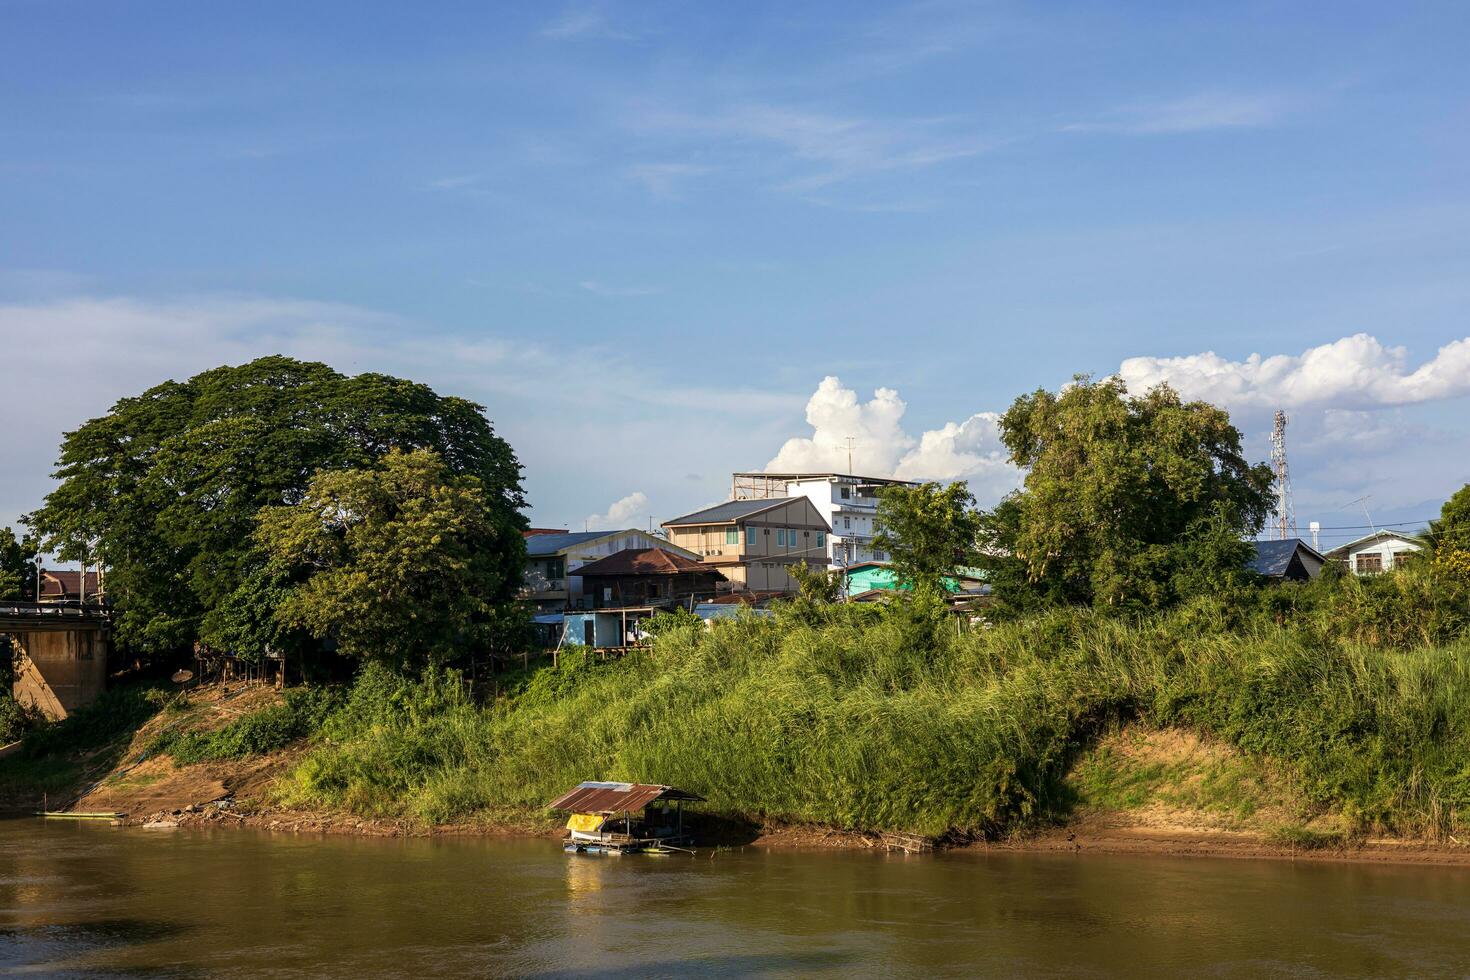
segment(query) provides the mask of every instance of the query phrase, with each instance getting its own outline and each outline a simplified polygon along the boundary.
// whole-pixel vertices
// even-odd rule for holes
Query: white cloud
[[[855,390],[843,387],[837,376],[825,377],[807,403],[806,417],[813,430],[811,436],[790,438],[764,468],[773,472],[849,472],[848,437],[853,439],[850,471],[869,476],[941,481],[968,480],[981,503],[991,503],[1019,484],[1020,472],[1007,462],[1007,455],[998,438],[995,413],[977,413],[961,423],[950,422],[915,439],[901,425],[907,406],[894,389],[879,388],[868,402],[861,402]]]
[[[595,9],[586,8],[568,10],[555,20],[543,28],[540,33],[544,37],[559,40],[570,40],[584,38],[597,38],[615,40],[635,40],[639,35],[628,31],[614,27],[603,13]]]
[[[241,295],[207,295],[165,299],[77,297],[57,300],[0,302],[0,349],[3,353],[7,395],[0,402],[0,527],[37,506],[54,485],[50,478],[62,434],[105,412],[120,398],[224,364],[238,364],[272,353],[325,362],[345,373],[380,371],[424,382],[442,393],[465,396],[485,404],[498,431],[511,441],[526,469],[526,481],[539,523],[564,525],[598,502],[588,494],[587,471],[613,475],[628,465],[628,445],[676,444],[687,447],[678,454],[653,454],[638,461],[644,476],[674,490],[672,506],[682,506],[696,492],[701,499],[727,479],[730,457],[751,459],[776,438],[778,421],[800,406],[800,396],[754,388],[700,386],[658,374],[655,368],[616,349],[583,348],[612,375],[659,382],[597,386],[563,402],[546,398],[546,380],[564,366],[564,354],[487,327],[467,332],[444,332],[424,323],[345,304]],[[696,488],[682,477],[692,469],[704,473],[709,485]]]
[[[604,297],[613,298],[641,297],[659,294],[662,290],[655,287],[629,286],[619,286],[606,284],[593,280],[584,280],[578,284],[582,290]]]
[[[1020,485],[1021,472],[1008,461],[1009,453],[1000,442],[997,412],[975,413],[962,423],[949,422],[940,428],[923,432],[918,445],[901,459],[892,475],[900,479],[948,481],[965,479],[981,502],[993,502]]]
[[[1210,400],[1233,408],[1300,407],[1326,407],[1360,409],[1411,404],[1470,395],[1470,338],[1453,341],[1440,349],[1435,357],[1412,370],[1405,347],[1386,347],[1372,335],[1360,333],[1292,355],[1263,356],[1254,353],[1242,361],[1232,361],[1210,352],[1172,358],[1134,357],[1123,361],[1118,373],[1134,392],[1168,381],[1186,398]]]
[[[626,173],[629,178],[642,184],[649,193],[659,197],[676,198],[683,181],[689,178],[703,176],[715,172],[716,168],[698,164],[671,162],[637,164],[628,168]]]
[[[653,110],[639,105],[636,120],[637,126],[676,131],[722,140],[732,149],[742,150],[752,144],[776,148],[784,154],[786,165],[795,164],[803,172],[786,175],[779,185],[784,190],[809,191],[854,177],[886,172],[922,169],[994,150],[1000,141],[981,138],[968,131],[962,121],[949,118],[915,118],[883,119],[831,113],[768,103],[746,103],[715,111],[690,112]]]
[[[811,471],[849,471],[849,457],[853,471],[867,475],[883,476],[891,474],[900,457],[915,441],[899,425],[907,407],[894,389],[878,388],[869,402],[861,403],[855,390],[843,387],[837,376],[827,376],[806,403],[806,419],[814,431],[811,436],[790,438],[767,465],[766,470],[788,472]]]
[[[593,530],[614,530],[630,527],[643,527],[650,515],[648,495],[641,491],[636,491],[619,499],[611,504],[605,513],[588,515],[586,525]]]
[[[1139,134],[1174,134],[1236,128],[1250,128],[1268,126],[1278,121],[1290,111],[1292,101],[1281,95],[1219,92],[1206,92],[1171,100],[1133,104],[1110,111],[1097,120],[1069,125],[1065,129],[1069,131],[1115,132]]]

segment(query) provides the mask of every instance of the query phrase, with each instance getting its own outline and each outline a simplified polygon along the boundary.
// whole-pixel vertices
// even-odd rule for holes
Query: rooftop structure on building
[[[886,487],[915,487],[918,483],[886,477],[876,477],[834,472],[744,472],[732,474],[732,497],[735,501],[804,496],[810,500],[832,530],[827,549],[829,560],[834,567],[845,567],[873,561],[884,562],[889,556],[876,546],[877,529],[875,525],[879,492]]]

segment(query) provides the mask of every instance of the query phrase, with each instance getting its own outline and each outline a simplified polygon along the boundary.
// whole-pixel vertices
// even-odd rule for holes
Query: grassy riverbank
[[[602,664],[574,654],[513,680],[510,694],[483,706],[445,676],[410,682],[371,666],[347,692],[303,691],[196,731],[182,721],[189,708],[165,708],[128,750],[219,766],[291,750],[259,794],[273,804],[419,825],[523,823],[541,818],[540,805],[580,779],[597,778],[665,782],[699,790],[716,813],[758,825],[788,824],[998,839],[1103,812],[1167,810],[1206,814],[1288,847],[1339,846],[1374,834],[1441,842],[1470,834],[1470,655],[1460,599],[1420,574],[1372,583],[1337,583],[1212,601],[1137,622],[1066,610],[962,633],[949,618],[913,609],[794,604],[772,620],[741,619],[707,630],[696,622],[669,622],[649,652]]]
[[[743,620],[708,631],[693,622],[667,628],[649,654],[602,665],[567,656],[559,667],[535,672],[516,696],[486,709],[470,703],[450,684],[393,682],[385,673],[368,671],[282,791],[292,802],[375,815],[407,814],[430,824],[530,810],[581,778],[664,781],[701,790],[716,811],[754,821],[991,837],[1066,819],[1088,800],[1067,777],[1100,736],[1130,722],[1196,733],[1271,768],[1279,782],[1281,834],[1301,833],[1328,814],[1340,835],[1387,833],[1436,839],[1465,831],[1470,815],[1470,653],[1457,600],[1422,574],[1254,595],[1251,607],[1221,600],[1134,623],[1069,611],[960,634],[949,619],[912,610],[800,605],[771,620]]]

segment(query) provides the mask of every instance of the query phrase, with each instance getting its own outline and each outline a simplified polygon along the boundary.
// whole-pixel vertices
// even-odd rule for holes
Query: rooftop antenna
[[[1284,411],[1277,410],[1274,415],[1274,423],[1271,439],[1271,462],[1275,476],[1277,503],[1276,510],[1277,538],[1283,540],[1298,535],[1294,512],[1285,441],[1285,434],[1288,418]]]
[[[1364,513],[1369,526],[1375,536],[1378,532],[1376,525],[1371,517],[1367,504],[1371,497],[1367,494],[1349,502],[1346,506],[1350,506],[1354,504],[1360,505]]]
[[[855,444],[855,437],[847,436],[845,440],[847,451],[847,461],[848,465],[847,470],[848,475],[853,475],[853,470],[852,455]]]

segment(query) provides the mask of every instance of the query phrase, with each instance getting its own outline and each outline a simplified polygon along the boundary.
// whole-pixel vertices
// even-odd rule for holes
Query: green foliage
[[[1059,394],[1043,390],[1018,398],[1000,420],[1000,431],[1013,463],[1027,471],[1024,487],[982,521],[986,557],[979,563],[990,570],[997,596],[1015,611],[1055,603],[1081,603],[1116,609],[1158,609],[1205,584],[1181,563],[1219,562],[1201,571],[1206,580],[1229,571],[1236,556],[1221,546],[1227,533],[1237,541],[1256,534],[1270,510],[1271,473],[1262,463],[1251,467],[1241,454],[1240,435],[1223,409],[1201,402],[1184,403],[1168,385],[1131,397],[1120,379],[1095,382],[1081,376]]]
[[[880,489],[876,523],[878,530],[874,548],[888,552],[897,585],[911,590],[918,596],[939,596],[943,594],[943,580],[961,566],[973,564],[977,556],[977,538],[980,528],[979,518],[973,509],[974,499],[964,481],[944,486],[931,482],[917,487],[891,486]]]
[[[1239,607],[1202,596],[1169,613],[1128,622],[1083,609],[1055,610],[988,629],[957,632],[952,618],[903,602],[880,608],[814,604],[797,615],[785,608],[773,619],[742,617],[704,629],[676,623],[658,631],[651,653],[602,664],[575,653],[540,671],[514,698],[479,707],[437,674],[416,683],[372,667],[290,783],[291,800],[435,822],[526,815],[577,781],[592,778],[665,782],[702,792],[716,811],[762,821],[813,822],[848,828],[998,834],[1065,815],[1076,796],[1065,783],[1077,757],[1101,732],[1133,718],[1159,729],[1186,728],[1235,747],[1247,762],[1211,770],[1197,793],[1213,807],[1248,805],[1250,760],[1269,760],[1308,824],[1320,813],[1337,813],[1349,828],[1435,835],[1470,831],[1470,639],[1465,622],[1436,600],[1430,570],[1410,569],[1374,578],[1264,591],[1280,598]],[[1171,774],[1148,772],[1140,777],[1157,783]]]
[[[470,649],[494,650],[496,643],[519,642],[524,631],[514,628],[519,613],[513,602],[525,543],[516,525],[499,515],[476,477],[456,475],[437,454],[425,449],[403,454],[393,449],[376,468],[320,473],[297,504],[263,510],[255,539],[267,556],[267,572],[297,582],[276,611],[278,623],[336,641],[342,654],[408,668],[443,665]]]
[[[804,563],[794,563],[787,566],[787,570],[798,586],[798,597],[810,603],[834,603],[840,598],[842,585],[842,571],[811,567]]]
[[[0,600],[35,601],[35,585],[36,569],[34,563],[37,551],[34,539],[29,536],[19,540],[10,527],[0,528]]]
[[[62,721],[41,725],[25,734],[23,752],[29,758],[38,759],[65,753],[80,753],[96,750],[129,736],[163,708],[172,696],[172,692],[160,686],[149,684],[131,684],[106,690],[92,705],[74,712]]]
[[[315,472],[371,466],[389,450],[435,449],[453,473],[479,479],[487,508],[506,526],[521,526],[520,468],[510,447],[495,435],[478,404],[440,396],[425,386],[379,374],[344,376],[324,365],[275,356],[204,372],[184,382],[167,382],[116,404],[109,413],[67,434],[61,448],[57,488],[28,521],[63,558],[77,558],[86,546],[107,565],[109,593],[118,611],[117,639],[137,649],[170,649],[197,638],[204,615],[227,603],[258,566],[250,538],[260,508],[298,503]],[[522,557],[512,549],[498,549],[489,560],[500,563],[499,578],[512,593]],[[240,625],[238,611],[211,625],[215,636],[229,638]],[[257,599],[259,582],[244,585],[253,595],[234,600],[237,609]]]
[[[1456,551],[1470,553],[1470,484],[1467,484],[1450,497],[1443,506],[1439,518],[1430,521],[1425,540],[1431,554]]]
[[[243,716],[223,728],[209,732],[182,732],[167,730],[152,741],[146,750],[152,754],[168,754],[179,764],[238,759],[265,754],[282,749],[317,732],[329,714],[341,704],[340,693],[334,689],[317,687],[288,689],[280,703]]]

